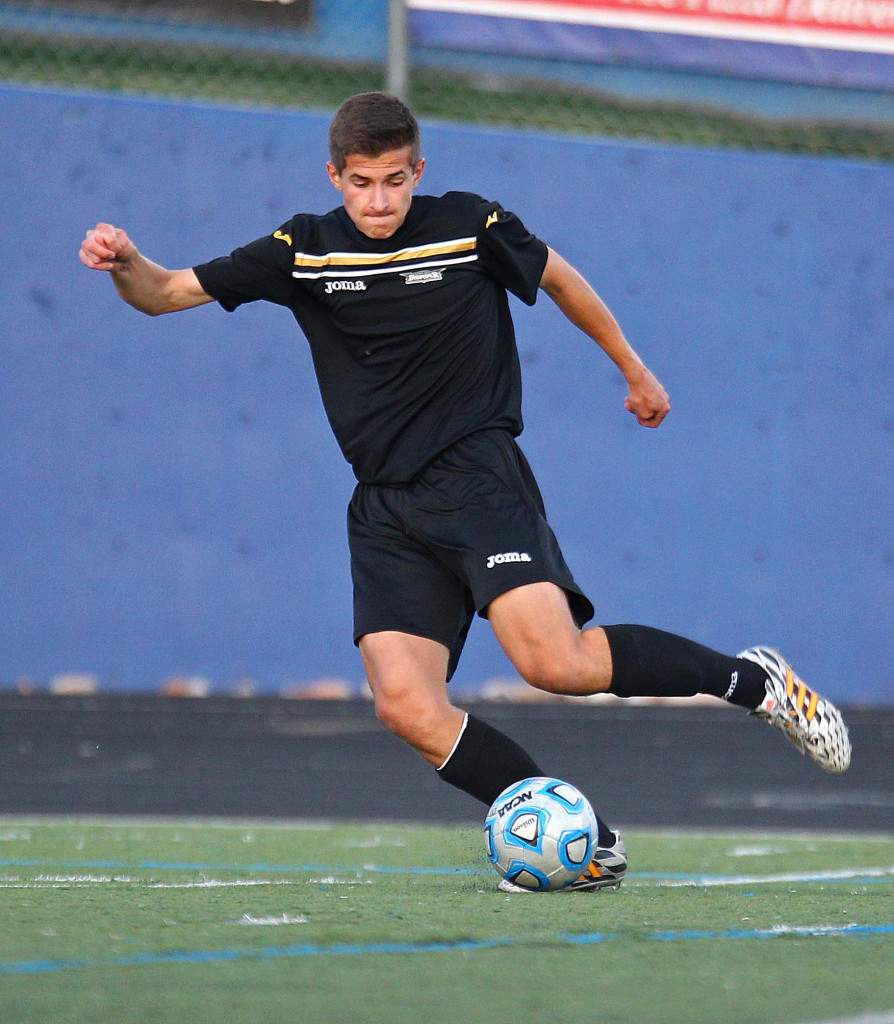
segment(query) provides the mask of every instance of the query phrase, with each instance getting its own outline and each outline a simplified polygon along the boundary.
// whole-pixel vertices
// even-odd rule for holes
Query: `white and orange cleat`
[[[567,887],[571,891],[609,889],[618,889],[623,881],[628,865],[626,850],[623,840],[618,832],[610,832],[614,842],[610,847],[599,847],[594,851],[593,859],[584,874]]]
[[[758,645],[742,652],[737,656],[759,665],[767,675],[765,698],[753,714],[782,730],[795,746],[829,772],[840,773],[848,769],[851,758],[851,745],[847,728],[837,708],[806,685],[776,650]]]

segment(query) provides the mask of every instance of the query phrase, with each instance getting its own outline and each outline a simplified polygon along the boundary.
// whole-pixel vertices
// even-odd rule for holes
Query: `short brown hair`
[[[366,92],[350,97],[343,102],[334,116],[329,132],[330,159],[340,174],[344,169],[348,157],[356,154],[375,158],[393,150],[409,147],[411,164],[415,167],[419,160],[421,144],[419,126],[412,112],[399,98],[384,92]]]

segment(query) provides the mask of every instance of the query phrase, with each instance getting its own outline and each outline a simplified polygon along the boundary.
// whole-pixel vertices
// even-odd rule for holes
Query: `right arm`
[[[153,316],[195,307],[214,300],[203,289],[192,269],[169,270],[144,257],[124,231],[106,223],[102,223],[88,231],[80,249],[79,258],[88,268],[109,272],[119,295],[129,304],[138,310]]]
[[[629,393],[624,404],[642,426],[658,427],[670,410],[669,397],[661,384],[648,369],[627,341],[612,313],[586,280],[579,272],[550,248],[540,285],[569,320],[594,340],[616,364],[628,383]]]

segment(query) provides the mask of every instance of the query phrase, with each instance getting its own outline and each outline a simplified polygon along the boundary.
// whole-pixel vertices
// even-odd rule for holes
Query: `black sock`
[[[720,697],[737,706],[754,709],[764,700],[766,675],[754,662],[725,655],[685,638],[650,627],[635,625],[613,625],[604,627],[612,654],[613,674],[609,692],[622,697],[644,696],[679,697],[708,694]]]
[[[490,806],[503,791],[514,783],[530,777],[537,777],[545,774],[525,750],[504,734],[468,713],[463,732],[449,758],[437,771],[442,779]]]
[[[513,784],[527,778],[547,775],[518,744],[495,728],[467,713],[465,727],[448,759],[437,771],[443,780],[471,795],[489,807],[504,790]],[[600,846],[614,846],[612,830],[597,816]]]

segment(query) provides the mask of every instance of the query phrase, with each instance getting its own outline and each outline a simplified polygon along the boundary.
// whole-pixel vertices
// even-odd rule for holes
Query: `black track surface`
[[[478,823],[485,810],[472,799],[444,784],[412,751],[382,729],[369,702],[221,698],[191,699],[144,696],[61,697],[0,694],[0,813],[231,816],[269,818],[377,819]],[[468,704],[469,709],[523,743],[546,771],[580,785],[606,820],[626,826],[719,827],[894,832],[894,709],[845,710],[854,746],[852,770],[841,776],[827,774],[801,755],[776,731],[736,710],[713,706],[653,707],[546,704]]]

